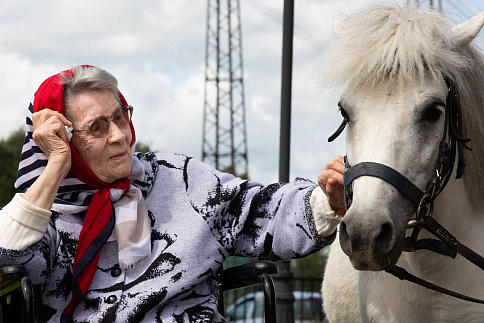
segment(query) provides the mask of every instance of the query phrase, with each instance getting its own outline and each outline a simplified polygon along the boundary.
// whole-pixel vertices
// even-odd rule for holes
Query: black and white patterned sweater
[[[275,184],[264,186],[252,181],[245,181],[228,174],[219,172],[199,161],[179,154],[156,154],[158,169],[151,190],[145,198],[151,222],[151,238],[152,252],[149,259],[128,270],[120,269],[118,262],[117,241],[109,241],[102,249],[96,273],[86,297],[74,312],[74,322],[226,322],[217,311],[218,289],[215,274],[228,256],[235,255],[263,259],[277,260],[303,257],[320,249],[333,241],[336,225],[332,225],[329,237],[323,238],[317,232],[309,201],[315,184],[307,180],[298,179],[288,184]],[[61,313],[69,301],[72,281],[72,266],[79,235],[83,221],[82,214],[59,214],[53,211],[46,231],[40,240],[20,250],[0,248],[0,265],[23,263],[27,268],[33,281],[35,293],[35,313],[37,322],[59,322]],[[2,218],[29,208],[13,201],[1,211]],[[0,232],[5,236],[25,235],[36,226],[25,220],[23,232],[9,233],[7,228]],[[151,167],[151,163],[145,162],[146,167]],[[23,199],[17,195],[14,199]]]

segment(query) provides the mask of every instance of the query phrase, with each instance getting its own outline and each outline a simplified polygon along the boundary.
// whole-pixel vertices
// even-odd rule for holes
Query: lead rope
[[[454,251],[453,259],[456,253],[460,254],[475,265],[484,270],[484,258],[461,243],[451,234],[434,219],[429,216],[423,216],[424,224],[424,228],[441,240]],[[474,298],[449,290],[431,283],[409,273],[404,269],[395,265],[384,270],[387,272],[402,280],[406,280],[419,285],[444,294],[475,303],[484,304],[484,300]]]
[[[389,273],[402,280],[405,280],[419,285],[438,292],[447,295],[460,299],[480,304],[484,304],[484,300],[474,298],[452,291],[436,285],[415,276],[409,273],[404,269],[398,266],[393,266],[386,269],[385,271]]]

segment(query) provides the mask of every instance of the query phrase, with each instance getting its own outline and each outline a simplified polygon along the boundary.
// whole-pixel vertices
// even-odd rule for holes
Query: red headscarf
[[[110,188],[122,189],[125,193],[131,185],[127,178],[120,179],[110,184],[101,181],[89,168],[78,152],[74,145],[70,141],[71,157],[71,173],[85,183],[99,190],[92,198],[88,208],[80,234],[73,265],[73,276],[72,297],[62,316],[62,322],[70,322],[76,306],[81,302],[91,283],[95,273],[101,249],[111,234],[115,223],[114,210],[110,198]],[[47,108],[65,115],[63,74],[67,76],[72,76],[77,68],[83,67],[88,68],[93,66],[83,65],[52,76],[45,80],[36,92],[33,104],[33,111],[37,112]],[[130,122],[132,136],[131,147],[135,142],[135,133],[132,123]],[[121,103],[127,106],[127,102],[119,91]]]

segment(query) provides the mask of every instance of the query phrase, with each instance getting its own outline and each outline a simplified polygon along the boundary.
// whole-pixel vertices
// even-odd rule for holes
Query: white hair
[[[68,106],[69,100],[73,96],[90,91],[97,91],[107,89],[111,91],[118,102],[121,102],[118,89],[118,84],[116,79],[113,75],[102,69],[94,66],[78,66],[72,70],[72,73],[62,73],[62,81],[65,86],[64,90],[65,92],[65,105]]]

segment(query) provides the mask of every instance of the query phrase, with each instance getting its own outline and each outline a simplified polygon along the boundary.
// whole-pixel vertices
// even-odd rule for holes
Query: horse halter
[[[426,190],[422,191],[402,174],[390,167],[379,163],[369,162],[362,162],[350,167],[345,155],[345,171],[343,175],[344,181],[345,206],[348,211],[352,201],[352,182],[357,178],[363,176],[370,176],[379,178],[391,184],[407,197],[414,205],[416,211],[415,218],[410,220],[407,227],[413,229],[411,236],[406,237],[404,251],[414,251],[425,249],[447,256],[455,258],[458,253],[479,267],[484,270],[484,258],[479,255],[461,243],[432,217],[433,205],[434,200],[444,189],[453,172],[456,156],[459,155],[456,178],[461,178],[465,170],[465,162],[462,149],[472,150],[466,145],[471,139],[462,137],[462,118],[457,89],[450,80],[445,79],[448,89],[448,94],[446,99],[444,131],[440,145],[436,163],[435,175],[428,185]],[[469,301],[484,304],[484,300],[475,299],[443,288],[421,279],[409,273],[403,268],[393,265],[384,270],[402,280],[406,280],[448,295]],[[347,124],[345,119],[334,133],[328,139],[329,143],[337,138],[342,132]],[[417,239],[421,229],[425,229],[431,233],[439,239]]]

